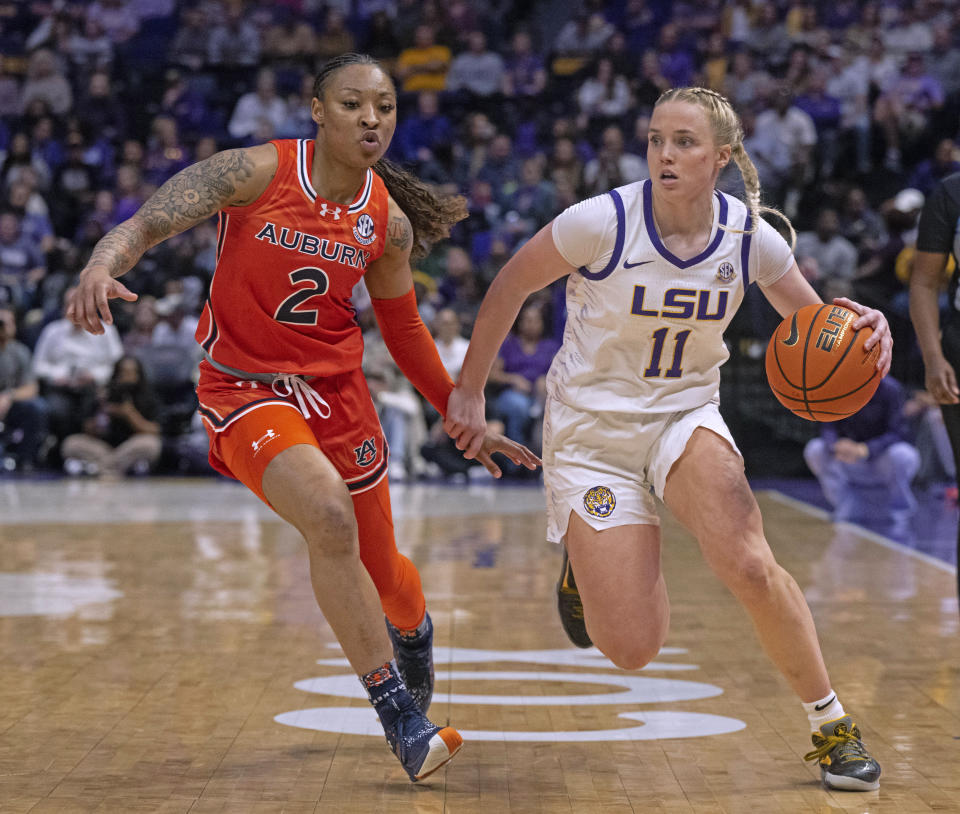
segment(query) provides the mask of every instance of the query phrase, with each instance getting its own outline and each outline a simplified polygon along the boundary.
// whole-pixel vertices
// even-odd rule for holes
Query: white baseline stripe
[[[945,572],[956,575],[957,571],[956,567],[942,560],[885,537],[877,533],[852,523],[841,524],[855,528],[859,534],[877,544],[890,550],[905,554],[917,559]],[[806,514],[829,521],[829,513],[823,510],[775,490],[761,490],[757,494],[763,494],[776,501],[789,506]]]

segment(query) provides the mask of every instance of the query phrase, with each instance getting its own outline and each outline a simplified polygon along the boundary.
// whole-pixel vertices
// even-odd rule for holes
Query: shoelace
[[[299,409],[305,418],[311,418],[311,406],[318,417],[325,419],[331,415],[331,409],[328,403],[302,378],[294,374],[277,374],[271,384],[273,392],[277,395],[283,397],[295,396]]]
[[[804,756],[805,761],[821,760],[829,754],[838,747],[837,757],[849,760],[868,760],[869,758],[859,736],[859,732],[855,726],[851,732],[842,724],[836,727],[835,734],[823,736],[814,735],[814,743],[816,748]]]

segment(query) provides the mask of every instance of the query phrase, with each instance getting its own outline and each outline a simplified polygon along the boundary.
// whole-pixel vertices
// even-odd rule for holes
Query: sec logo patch
[[[586,511],[592,516],[599,518],[605,518],[611,515],[615,508],[616,504],[616,499],[612,490],[605,486],[595,486],[590,489],[584,494],[583,501]]]

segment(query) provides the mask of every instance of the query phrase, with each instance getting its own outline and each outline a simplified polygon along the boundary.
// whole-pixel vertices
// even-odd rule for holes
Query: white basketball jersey
[[[631,184],[569,208],[554,221],[553,235],[558,251],[580,271],[570,274],[566,288],[567,318],[562,346],[554,359],[547,380],[549,395],[578,410],[630,413],[675,412],[694,408],[719,398],[720,365],[729,357],[722,336],[750,284],[751,235],[721,229],[722,224],[738,230],[750,229],[750,216],[743,202],[716,191],[713,232],[709,245],[697,256],[684,261],[672,254],[661,242],[652,217],[652,189],[650,180]],[[609,216],[615,215],[615,230]]]

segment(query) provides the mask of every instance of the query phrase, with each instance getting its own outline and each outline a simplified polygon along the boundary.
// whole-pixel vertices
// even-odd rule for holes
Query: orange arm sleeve
[[[455,385],[441,362],[432,336],[420,318],[413,287],[406,295],[388,299],[372,299],[372,307],[385,343],[398,367],[419,392],[436,408],[441,415],[445,415],[449,396]]]

